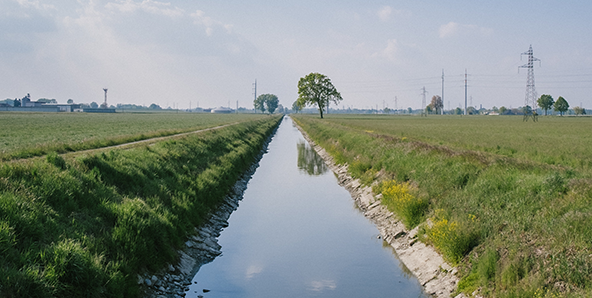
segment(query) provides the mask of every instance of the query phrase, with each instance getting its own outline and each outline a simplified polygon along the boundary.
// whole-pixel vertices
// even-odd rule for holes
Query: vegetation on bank
[[[8,160],[40,156],[53,152],[61,153],[106,147],[131,142],[203,129],[231,123],[260,119],[263,115],[231,114],[227,115],[200,113],[126,113],[104,114],[82,113],[20,113],[6,112],[0,114],[0,126],[2,130],[0,134],[0,160]]]
[[[52,153],[41,159],[5,163],[0,166],[0,297],[136,297],[140,294],[136,274],[143,271],[155,271],[176,260],[176,250],[186,238],[224,198],[241,174],[250,166],[281,118],[273,116],[236,124],[230,127],[125,150],[117,150],[65,160],[62,156]]]
[[[537,123],[524,123],[521,118],[504,117],[493,120],[484,117],[455,119],[448,117],[433,117],[427,120],[412,117],[348,116],[332,115],[323,120],[311,116],[299,115],[293,117],[314,140],[323,147],[340,163],[347,163],[351,174],[383,195],[385,204],[400,217],[409,228],[419,225],[421,241],[434,245],[450,263],[459,265],[461,278],[457,291],[470,294],[477,290],[482,296],[507,297],[576,297],[592,295],[592,198],[591,157],[584,147],[590,142],[589,133],[583,134],[582,127],[590,127],[592,119],[577,119],[579,126],[574,128],[572,119],[543,118]],[[541,143],[536,136],[542,136],[549,142]],[[527,147],[525,143],[538,144],[538,148]],[[511,137],[510,126],[515,133]]]

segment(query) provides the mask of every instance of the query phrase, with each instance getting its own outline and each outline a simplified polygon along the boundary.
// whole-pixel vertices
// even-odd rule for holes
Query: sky
[[[592,1],[529,1],[511,0],[407,1],[301,0],[297,1],[193,0],[164,1],[146,0],[70,0],[66,1],[18,0],[0,0],[0,99],[21,98],[30,93],[32,99],[54,98],[61,104],[72,98],[76,103],[103,102],[103,88],[108,88],[108,104],[128,103],[148,106],[153,103],[163,107],[182,108],[230,106],[253,107],[254,82],[257,81],[257,94],[276,94],[283,106],[290,107],[298,96],[297,84],[299,79],[314,71],[328,76],[343,98],[337,108],[421,108],[424,86],[427,104],[433,95],[442,95],[442,73],[444,73],[444,109],[464,106],[466,69],[468,104],[477,107],[518,107],[524,105],[528,69],[518,67],[527,63],[526,52],[532,44],[535,57],[541,60],[534,65],[535,83],[537,94],[551,94],[555,100],[562,95],[571,106],[592,107],[592,29],[589,19],[592,9]]]

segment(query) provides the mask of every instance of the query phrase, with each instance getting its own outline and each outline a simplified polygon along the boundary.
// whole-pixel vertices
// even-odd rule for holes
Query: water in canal
[[[289,117],[286,117],[278,129],[249,184],[238,209],[230,217],[228,227],[222,232],[218,242],[222,247],[222,254],[212,262],[201,267],[187,292],[187,297],[264,297],[428,297],[423,292],[416,278],[410,275],[398,260],[392,248],[377,238],[378,230],[356,207],[349,193],[339,185],[333,173],[327,169],[322,160],[308,145]],[[210,290],[204,294],[203,289]]]

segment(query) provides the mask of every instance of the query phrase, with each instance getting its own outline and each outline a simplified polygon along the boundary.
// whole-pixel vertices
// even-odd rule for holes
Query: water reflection
[[[300,140],[297,144],[298,156],[297,161],[298,169],[312,176],[316,176],[324,174],[328,169],[323,160],[317,153],[314,149],[309,146],[305,141]]]

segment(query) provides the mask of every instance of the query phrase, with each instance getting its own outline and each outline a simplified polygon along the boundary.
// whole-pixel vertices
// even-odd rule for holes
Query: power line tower
[[[541,60],[533,56],[533,51],[531,44],[527,52],[521,53],[521,59],[523,55],[528,55],[528,62],[524,65],[518,67],[520,68],[527,68],[528,70],[526,89],[524,108],[525,115],[524,116],[524,121],[528,121],[528,117],[532,116],[533,121],[537,121],[536,104],[537,106],[537,95],[535,87],[534,72],[534,62],[539,60],[539,64]]]

